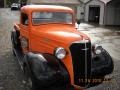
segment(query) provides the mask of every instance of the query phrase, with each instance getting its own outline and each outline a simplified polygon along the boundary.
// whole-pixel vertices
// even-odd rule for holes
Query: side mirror
[[[79,28],[81,21],[82,20],[77,20],[77,30]]]
[[[77,20],[77,21],[78,26],[81,22],[81,20]]]

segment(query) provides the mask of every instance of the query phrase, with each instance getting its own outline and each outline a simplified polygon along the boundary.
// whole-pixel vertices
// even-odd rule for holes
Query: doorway
[[[0,8],[3,8],[4,6],[4,0],[1,0],[0,3]]]
[[[100,15],[100,6],[90,6],[89,9],[89,22],[98,23],[99,23]]]

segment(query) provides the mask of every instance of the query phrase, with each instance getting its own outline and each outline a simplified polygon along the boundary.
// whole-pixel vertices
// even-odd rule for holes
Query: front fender
[[[95,55],[93,56],[92,61],[92,75],[95,76],[104,76],[108,74],[111,74],[112,73],[114,68],[114,64],[112,59],[108,52],[104,49],[101,47],[100,46],[101,52],[102,50],[101,54]]]
[[[59,60],[55,59],[57,58],[52,55],[48,54],[39,54],[29,53],[26,55],[26,59],[25,61],[29,67],[34,78],[36,83],[37,83],[41,86],[45,86],[43,87],[48,86],[46,87],[53,85],[60,85],[64,84],[62,85],[69,84],[70,82],[70,78],[68,73],[66,69]]]

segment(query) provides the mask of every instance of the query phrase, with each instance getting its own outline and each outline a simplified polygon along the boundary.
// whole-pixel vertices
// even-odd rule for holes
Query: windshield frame
[[[50,24],[61,24],[70,25],[74,25],[74,21],[75,23],[74,18],[74,14],[72,12],[66,11],[54,11],[50,10],[52,11],[48,10],[35,10],[37,11],[32,11],[31,14],[31,22],[33,26],[37,26]],[[33,13],[36,12],[58,12],[67,13],[71,14],[72,18],[72,23],[70,24],[62,22],[60,23],[61,22],[56,23],[58,22],[55,23],[51,23],[53,22],[49,23],[43,23],[39,24],[41,23],[37,24],[34,24],[33,19]]]

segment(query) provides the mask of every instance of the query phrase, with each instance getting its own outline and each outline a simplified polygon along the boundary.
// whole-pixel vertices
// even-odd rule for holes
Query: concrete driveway
[[[114,61],[115,69],[114,67],[114,72],[110,75],[107,76],[108,79],[108,77],[112,79],[109,81],[105,81],[101,84],[97,86],[87,89],[88,90],[120,90],[120,68],[119,70],[120,66],[120,26],[100,26],[93,24],[81,23],[78,29],[80,31],[87,34],[89,37],[90,35],[90,37],[92,41],[92,43],[97,43],[99,44],[109,52],[112,57]]]
[[[120,60],[120,25],[119,27],[111,26],[100,26],[93,24],[91,24],[81,23],[78,30],[84,33],[85,33],[89,36],[90,36],[91,39],[93,43],[97,43],[101,45],[109,52],[113,59],[114,58],[116,60]]]

